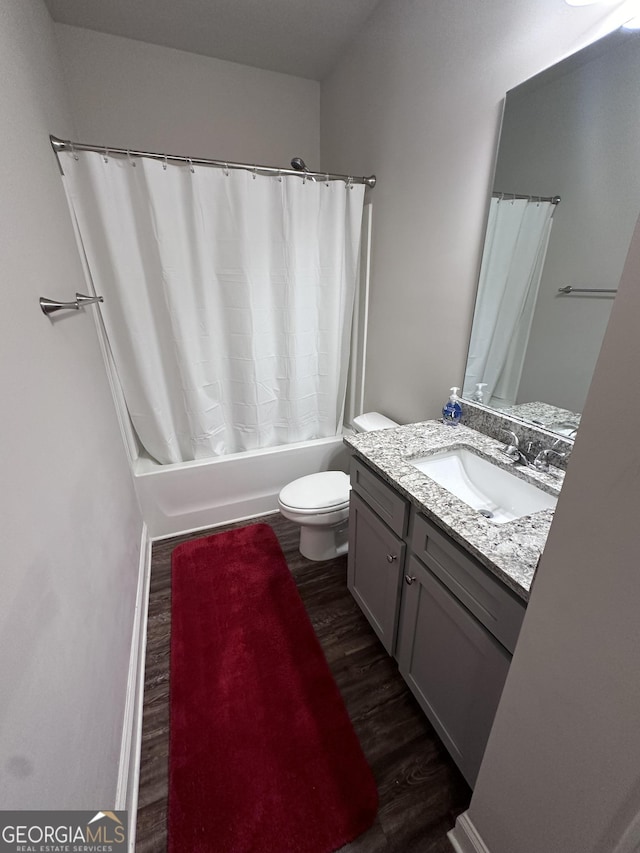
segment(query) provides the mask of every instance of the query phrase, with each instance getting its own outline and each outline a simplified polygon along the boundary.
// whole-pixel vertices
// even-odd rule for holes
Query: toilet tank
[[[377,412],[367,412],[353,418],[352,424],[354,429],[358,432],[365,432],[396,427],[400,425],[398,423]]]

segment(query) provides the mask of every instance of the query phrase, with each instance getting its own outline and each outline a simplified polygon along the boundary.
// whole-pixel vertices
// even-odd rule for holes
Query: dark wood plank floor
[[[377,820],[368,832],[341,850],[346,853],[452,853],[446,835],[460,812],[467,808],[472,793],[399,674],[395,662],[386,653],[346,587],[346,557],[320,563],[307,560],[298,552],[298,528],[277,514],[255,520],[269,523],[276,533],[378,785],[380,802]],[[168,778],[169,666],[171,604],[170,571],[171,551],[181,542],[229,528],[221,528],[157,542],[153,548],[147,641],[143,727],[136,851],[140,853],[159,853],[166,850],[166,825]]]

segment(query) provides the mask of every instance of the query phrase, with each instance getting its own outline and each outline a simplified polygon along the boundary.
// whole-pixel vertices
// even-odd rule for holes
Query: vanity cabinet
[[[415,510],[411,517],[409,537],[411,551],[448,589],[502,645],[511,655],[514,651],[526,608],[524,601],[520,598],[442,530]]]
[[[474,784],[510,664],[511,655],[425,566],[412,555],[407,564],[406,585],[403,591],[397,651],[399,669],[429,719],[470,785]]]
[[[352,493],[350,504],[350,519],[347,581],[349,589],[361,608],[388,653],[393,655],[396,637],[402,573],[404,565],[406,545],[372,512],[361,498]]]
[[[351,470],[352,490],[350,504],[347,582],[350,590],[388,653],[394,654],[397,629],[402,575],[405,560],[406,544],[401,537],[405,534],[408,512],[408,504],[388,486],[354,459]]]
[[[354,457],[351,468],[352,490],[349,531],[348,586],[387,651],[396,656],[401,673],[470,785],[475,782],[525,612],[525,603],[452,539],[373,472]]]

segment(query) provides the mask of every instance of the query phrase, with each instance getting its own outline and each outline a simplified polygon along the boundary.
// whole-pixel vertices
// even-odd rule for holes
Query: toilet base
[[[346,554],[348,549],[348,524],[345,523],[335,527],[317,527],[301,526],[299,550],[301,554],[308,559],[314,561],[328,560]]]

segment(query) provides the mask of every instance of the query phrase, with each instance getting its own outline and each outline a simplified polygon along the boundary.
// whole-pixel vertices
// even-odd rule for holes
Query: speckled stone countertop
[[[580,423],[581,416],[577,413],[542,402],[530,402],[528,403],[518,404],[498,410],[503,414],[514,416],[548,428],[552,430],[559,425],[564,424],[573,426],[577,429]]]
[[[565,473],[552,468],[550,474],[513,464],[502,452],[504,445],[490,437],[463,425],[447,426],[438,421],[428,421],[396,428],[345,436],[344,441],[351,451],[410,501],[422,513],[450,535],[524,600],[528,600],[530,587],[539,557],[544,547],[554,510],[545,510],[502,524],[492,523],[407,461],[446,449],[466,447],[490,459],[495,464],[555,495],[559,494]]]

